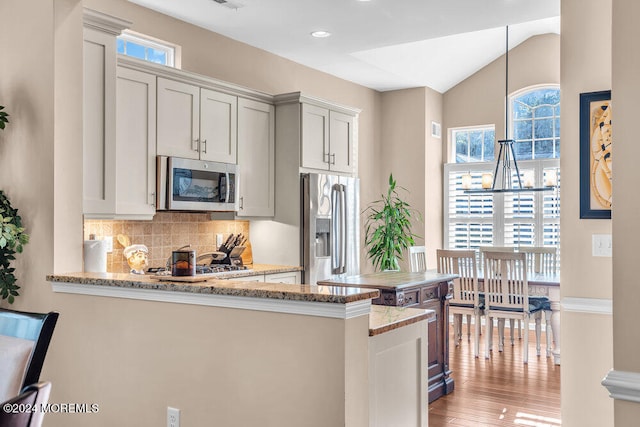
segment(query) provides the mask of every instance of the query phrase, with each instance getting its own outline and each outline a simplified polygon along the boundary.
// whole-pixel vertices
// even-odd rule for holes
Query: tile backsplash
[[[129,237],[131,244],[145,244],[149,250],[149,267],[155,267],[164,266],[172,251],[184,245],[191,244],[191,248],[198,254],[217,250],[216,241],[216,234],[223,234],[223,242],[231,233],[236,234],[242,233],[249,238],[249,221],[241,220],[211,220],[209,214],[198,213],[157,212],[152,221],[114,220],[84,220],[84,239],[88,240],[90,235],[94,234],[96,239],[102,239],[111,235],[113,239],[113,252],[107,255],[107,271],[117,273],[130,271],[122,252],[124,248],[117,240],[117,235],[122,234]]]

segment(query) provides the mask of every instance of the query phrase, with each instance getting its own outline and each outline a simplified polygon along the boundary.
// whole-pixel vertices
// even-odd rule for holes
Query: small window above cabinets
[[[237,97],[197,86],[164,78],[158,76],[157,87],[158,92],[157,107],[157,154],[161,155],[237,164]]]

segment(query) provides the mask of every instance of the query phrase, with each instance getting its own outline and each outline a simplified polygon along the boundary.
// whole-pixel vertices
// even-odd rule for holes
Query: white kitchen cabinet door
[[[156,76],[151,74],[125,68],[118,67],[117,74],[116,103],[117,107],[116,136],[116,215],[121,216],[129,216],[133,218],[143,217],[152,218],[155,213],[156,153]]]
[[[200,159],[204,160],[228,163],[237,163],[237,98],[238,97],[202,88],[200,91]]]
[[[159,77],[157,81],[157,155],[164,155],[195,159],[199,159],[200,97],[200,87]]]
[[[265,274],[265,282],[276,283],[298,284],[302,283],[301,282],[300,272],[288,272],[284,273]]]
[[[83,63],[83,213],[87,215],[106,215],[115,213],[115,117],[116,113],[115,96],[116,56],[116,40],[114,36],[91,28],[84,28]]]
[[[238,216],[274,216],[275,212],[275,107],[269,104],[241,98],[238,101],[238,161],[240,178],[239,179],[239,205]]]
[[[302,138],[301,145],[301,163],[303,167],[327,170],[332,159],[329,149],[329,109],[307,104],[302,104],[301,115]]]
[[[354,173],[354,149],[353,145],[354,137],[354,116],[332,111],[329,112],[329,147],[331,152],[329,167],[331,171],[350,173]]]

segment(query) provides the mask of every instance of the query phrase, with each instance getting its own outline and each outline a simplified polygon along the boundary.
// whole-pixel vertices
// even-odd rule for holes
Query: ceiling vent
[[[225,7],[236,10],[245,6],[242,4],[225,0],[212,0],[215,2]]]

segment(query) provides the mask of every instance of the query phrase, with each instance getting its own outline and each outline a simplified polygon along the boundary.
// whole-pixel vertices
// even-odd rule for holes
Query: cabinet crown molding
[[[119,18],[91,9],[85,7],[83,10],[83,23],[84,27],[92,28],[96,30],[117,36],[121,34],[122,31],[131,27],[132,26],[132,22]]]
[[[155,64],[119,54],[117,58],[118,65],[132,69],[153,74],[159,77],[181,82],[220,92],[245,98],[269,103],[273,103],[273,96],[269,94],[259,91],[192,72],[166,66]]]
[[[281,94],[273,96],[275,105],[295,103],[305,103],[328,109],[350,115],[356,116],[363,110],[356,108],[342,105],[320,98],[304,94],[301,92],[294,92],[290,93]]]

